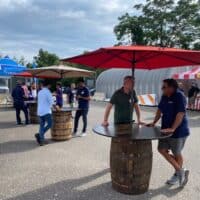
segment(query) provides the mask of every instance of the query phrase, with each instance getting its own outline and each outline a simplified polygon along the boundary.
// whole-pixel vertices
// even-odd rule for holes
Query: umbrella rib
[[[77,59],[81,57],[84,56],[85,57],[91,56],[91,53],[92,55],[97,55],[97,54],[100,54],[102,52],[100,51],[101,49],[96,50],[95,52],[89,52],[85,54],[81,54],[82,55],[75,56],[71,58],[70,59],[66,58],[66,59],[63,59],[61,61],[72,62],[70,61],[71,59]],[[103,49],[103,48],[102,48]],[[69,60],[69,61],[68,61]]]
[[[134,62],[137,63],[142,61],[146,59],[148,59],[146,58],[150,59],[159,55],[160,53],[159,51],[158,54],[154,55],[153,55],[148,58],[147,56],[149,56],[149,54],[152,54],[154,52],[148,52],[147,55],[146,55],[143,57],[142,58],[142,59],[135,60]],[[114,54],[114,56],[119,57],[121,59],[129,62],[132,63],[134,59],[128,59],[124,58],[121,56],[119,55],[125,52],[123,51],[121,51],[118,55]],[[114,53],[108,51],[107,53],[112,54]],[[136,55],[137,52],[138,51],[134,51]]]
[[[183,58],[175,55],[169,55],[168,53],[164,52],[162,52],[163,54],[168,56],[173,57],[177,59],[189,62],[193,62],[195,65],[199,65],[200,63],[200,62],[193,61],[190,59]]]
[[[138,63],[142,61],[146,63],[147,63],[147,61],[153,58],[159,56],[157,55],[163,54],[161,52],[157,52],[156,54],[151,55],[152,53],[156,53],[154,52],[149,52],[148,54],[144,56],[140,59],[139,59],[135,62]],[[147,66],[148,68],[148,63]]]
[[[145,61],[145,59],[150,59],[159,55],[160,54],[162,53],[160,52],[158,52],[155,56],[155,54],[149,57],[150,58],[146,57],[149,56],[150,53],[150,55],[154,52],[148,52],[146,56],[145,54],[145,56],[140,59],[134,61],[135,63],[136,64],[142,61]],[[120,51],[122,52],[118,55],[115,54],[114,56],[116,56],[117,58],[117,56],[121,59],[129,62],[132,63],[134,59],[130,60],[131,59],[126,59],[120,56],[120,54],[124,52],[125,51]],[[106,53],[113,54],[112,52],[108,52]],[[137,52],[138,51],[134,51],[136,55]]]
[[[111,55],[112,56],[106,59],[95,67],[95,68],[98,68],[109,61],[110,61],[116,57],[118,57],[119,55],[122,54],[124,51],[121,51],[118,54],[115,54],[113,55],[114,54],[108,51],[105,51],[106,53]],[[121,59],[123,59],[122,56]],[[124,60],[126,60],[127,61],[125,58]],[[129,61],[129,60],[128,61]]]
[[[44,72],[48,70],[44,69],[42,70],[41,70],[37,72],[35,72],[34,76],[40,75],[39,74]],[[59,75],[61,74],[55,70],[51,69],[48,71],[52,71],[58,74]],[[38,68],[37,70],[39,70]]]

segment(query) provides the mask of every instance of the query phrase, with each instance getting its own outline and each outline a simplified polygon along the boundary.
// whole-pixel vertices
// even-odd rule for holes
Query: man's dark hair
[[[42,80],[40,83],[45,87],[49,85],[50,85],[50,81],[48,80]]]
[[[174,79],[166,79],[162,81],[165,83],[167,83],[168,87],[171,87],[175,89],[176,91],[178,88],[178,82]]]
[[[129,80],[134,80],[136,79],[131,76],[125,76],[124,79],[124,81]]]
[[[78,81],[78,83],[85,83],[84,79],[83,78],[79,78]]]

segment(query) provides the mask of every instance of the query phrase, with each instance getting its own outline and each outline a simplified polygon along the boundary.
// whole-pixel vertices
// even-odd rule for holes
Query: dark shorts
[[[174,155],[180,155],[184,147],[187,137],[183,137],[181,138],[170,138],[159,140],[158,147],[159,151],[161,149],[171,150]]]

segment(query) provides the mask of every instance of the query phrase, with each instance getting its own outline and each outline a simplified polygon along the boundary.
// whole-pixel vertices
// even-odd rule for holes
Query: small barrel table
[[[159,127],[151,127],[143,126],[131,123],[132,124],[126,124],[114,125],[106,127],[99,125],[95,126],[93,129],[94,132],[103,136],[110,137],[112,138],[111,144],[110,155],[110,165],[112,184],[113,188],[119,192],[127,194],[132,194],[137,195],[142,194],[148,191],[150,180],[152,168],[152,160],[153,156],[152,149],[152,140],[159,139],[163,139],[171,136],[171,134],[162,134]]]
[[[53,125],[51,131],[52,140],[58,141],[62,141],[69,140],[72,138],[72,130],[73,126],[72,121],[72,111],[78,110],[75,108],[61,108],[63,109],[56,111],[57,110],[53,110],[53,115],[52,113],[53,119]]]
[[[29,105],[28,106],[29,111],[29,115],[30,123],[33,124],[39,124],[39,118],[37,114],[37,101],[31,100],[33,101],[25,101],[25,104]]]

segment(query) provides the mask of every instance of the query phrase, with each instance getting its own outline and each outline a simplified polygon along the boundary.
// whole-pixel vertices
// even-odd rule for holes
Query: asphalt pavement
[[[157,153],[157,141],[153,141],[153,166],[150,186],[149,190],[146,194],[137,196],[127,195],[119,193],[112,189],[109,167],[110,138],[97,135],[92,132],[92,127],[96,124],[101,123],[103,116],[105,105],[104,103],[96,103],[92,102],[88,118],[89,120],[88,137],[79,137],[63,142],[54,142],[50,140],[50,131],[46,135],[49,140],[50,144],[40,147],[35,143],[34,135],[38,130],[38,125],[18,126],[15,125],[15,113],[13,109],[0,109],[0,200],[95,200],[168,200],[200,200],[200,112],[188,112],[190,122],[191,134],[186,143],[184,151],[185,165],[191,171],[188,184],[183,190],[176,187],[170,187],[165,185],[165,181],[173,174],[173,168]],[[144,121],[150,121],[153,119],[155,108],[142,107],[142,113]],[[80,129],[81,131],[82,121],[80,121]],[[111,116],[110,121],[113,121]]]

